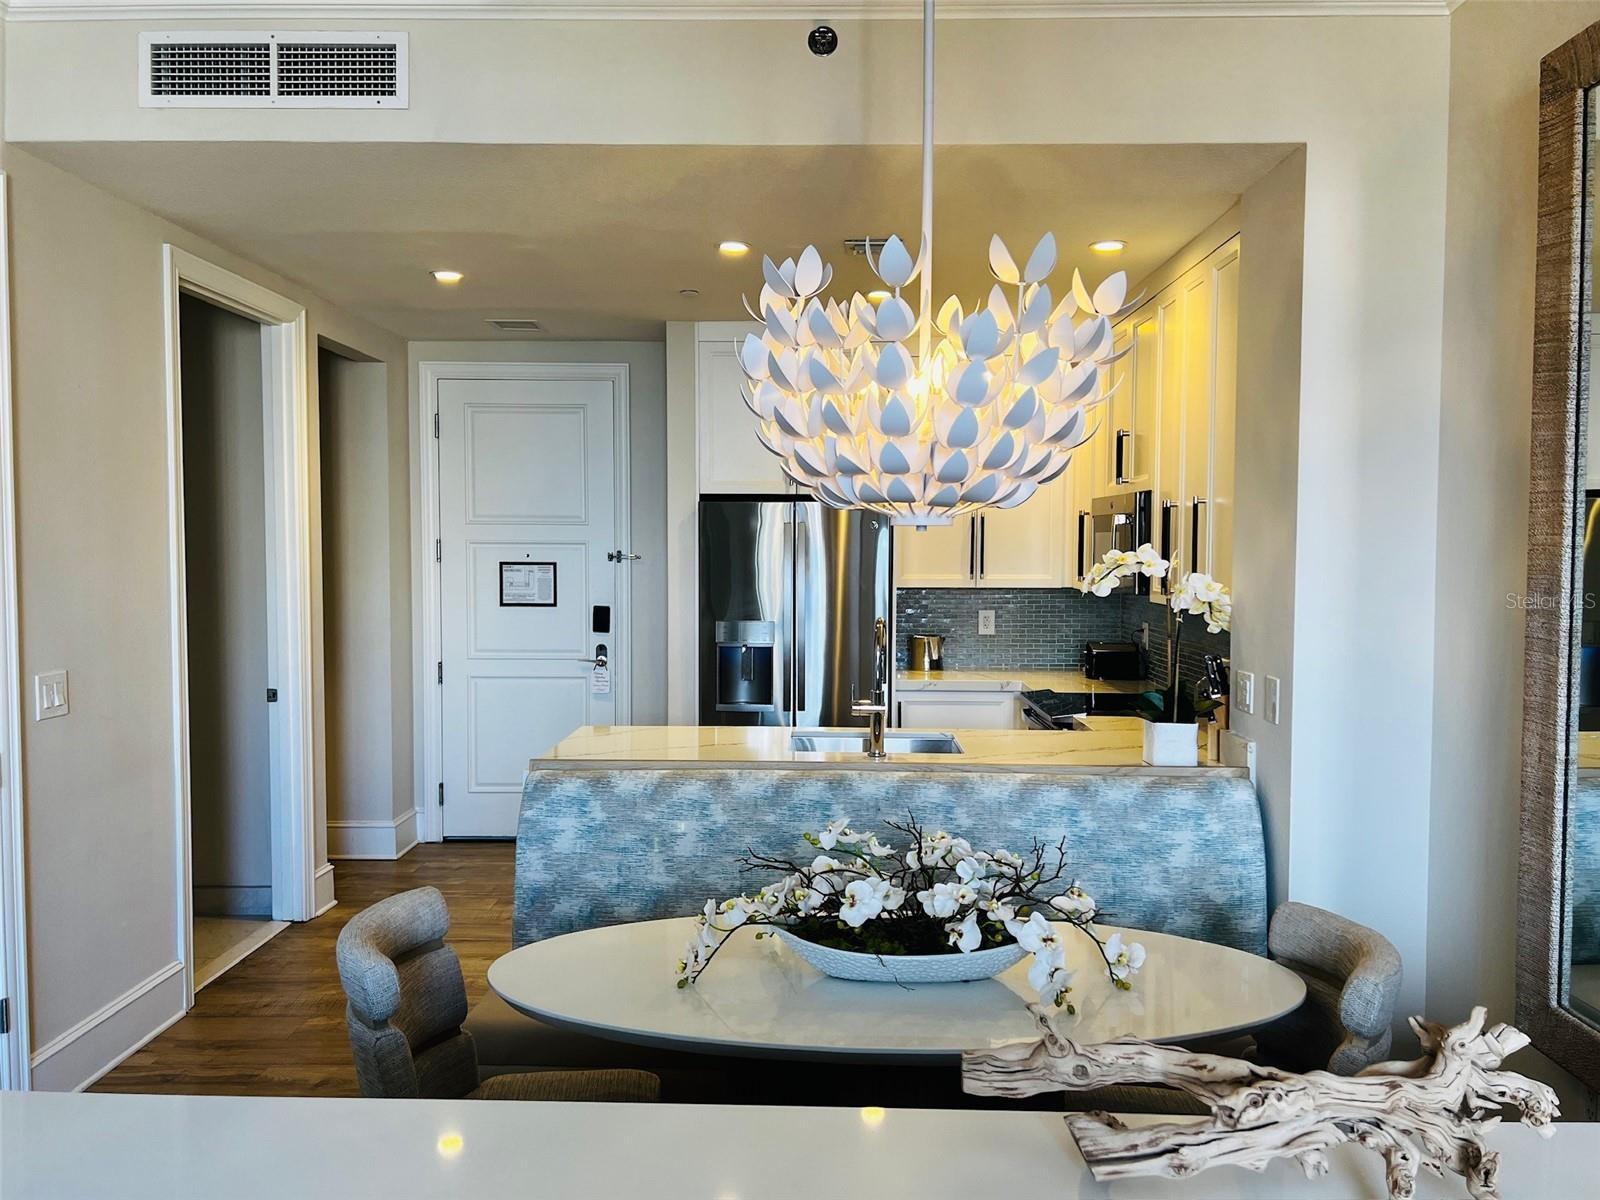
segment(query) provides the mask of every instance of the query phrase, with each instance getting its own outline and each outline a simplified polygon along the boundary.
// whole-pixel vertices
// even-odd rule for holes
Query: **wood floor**
[[[450,906],[452,922],[448,939],[462,960],[470,1004],[483,997],[488,964],[509,949],[514,846],[511,842],[423,844],[396,862],[343,861],[336,864],[337,907],[315,921],[293,925],[197,994],[196,1005],[185,1017],[98,1082],[94,1091],[263,1095],[359,1095],[344,1022],[345,1002],[335,963],[335,943],[341,927],[356,912],[387,895],[424,885],[437,886]]]

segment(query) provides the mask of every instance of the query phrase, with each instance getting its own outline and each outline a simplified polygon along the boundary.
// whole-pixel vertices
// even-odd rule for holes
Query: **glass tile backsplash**
[[[1138,594],[1094,598],[1075,589],[900,589],[896,592],[897,665],[905,667],[910,634],[935,633],[945,638],[945,665],[947,669],[1036,668],[1076,668],[1087,641],[1138,641],[1140,623],[1150,623],[1149,677],[1160,680],[1165,677],[1164,611]],[[1184,681],[1200,678],[1203,653],[1230,654],[1228,634],[1207,635],[1196,621],[1189,621],[1179,650]],[[979,610],[995,611],[995,634],[978,635]]]

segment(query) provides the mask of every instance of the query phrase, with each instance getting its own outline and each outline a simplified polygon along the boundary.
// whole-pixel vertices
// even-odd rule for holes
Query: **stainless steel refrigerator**
[[[700,722],[709,725],[833,726],[866,724],[850,712],[854,701],[871,697],[874,669],[873,625],[879,617],[892,624],[891,528],[886,518],[858,510],[835,510],[809,499],[763,499],[705,496],[699,505],[699,648]]]

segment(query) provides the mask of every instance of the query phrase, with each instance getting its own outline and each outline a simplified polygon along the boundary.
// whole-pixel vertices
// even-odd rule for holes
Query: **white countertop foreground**
[[[1085,1169],[1059,1114],[1019,1112],[227,1097],[5,1093],[0,1094],[0,1200],[257,1200],[348,1200],[375,1196],[403,1200],[513,1196],[536,1200],[813,1200],[821,1194],[833,1200],[963,1200],[1006,1193],[1073,1200],[1378,1200],[1385,1195],[1381,1157],[1343,1145],[1330,1153],[1330,1175],[1309,1182],[1295,1165],[1277,1161],[1262,1175],[1231,1167],[1207,1171],[1187,1181],[1129,1180],[1097,1185]],[[1488,1139],[1503,1154],[1500,1187],[1507,1200],[1592,1196],[1594,1163],[1600,1162],[1600,1124],[1562,1124],[1547,1142],[1522,1125],[1502,1125]],[[1461,1181],[1422,1174],[1418,1200],[1464,1197]]]

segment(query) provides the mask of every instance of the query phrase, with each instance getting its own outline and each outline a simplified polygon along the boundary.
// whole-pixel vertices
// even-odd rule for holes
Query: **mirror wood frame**
[[[1575,594],[1581,585],[1583,490],[1589,385],[1584,357],[1590,334],[1591,265],[1584,245],[1592,219],[1588,205],[1591,159],[1586,116],[1586,92],[1600,84],[1600,24],[1593,25],[1545,57],[1541,63],[1538,203],[1528,543],[1527,596],[1553,601],[1525,605],[1526,622],[1516,980],[1517,1022],[1544,1054],[1592,1087],[1600,1087],[1600,1029],[1567,1009],[1571,879],[1567,866],[1571,837],[1570,802],[1577,771],[1578,645]]]

